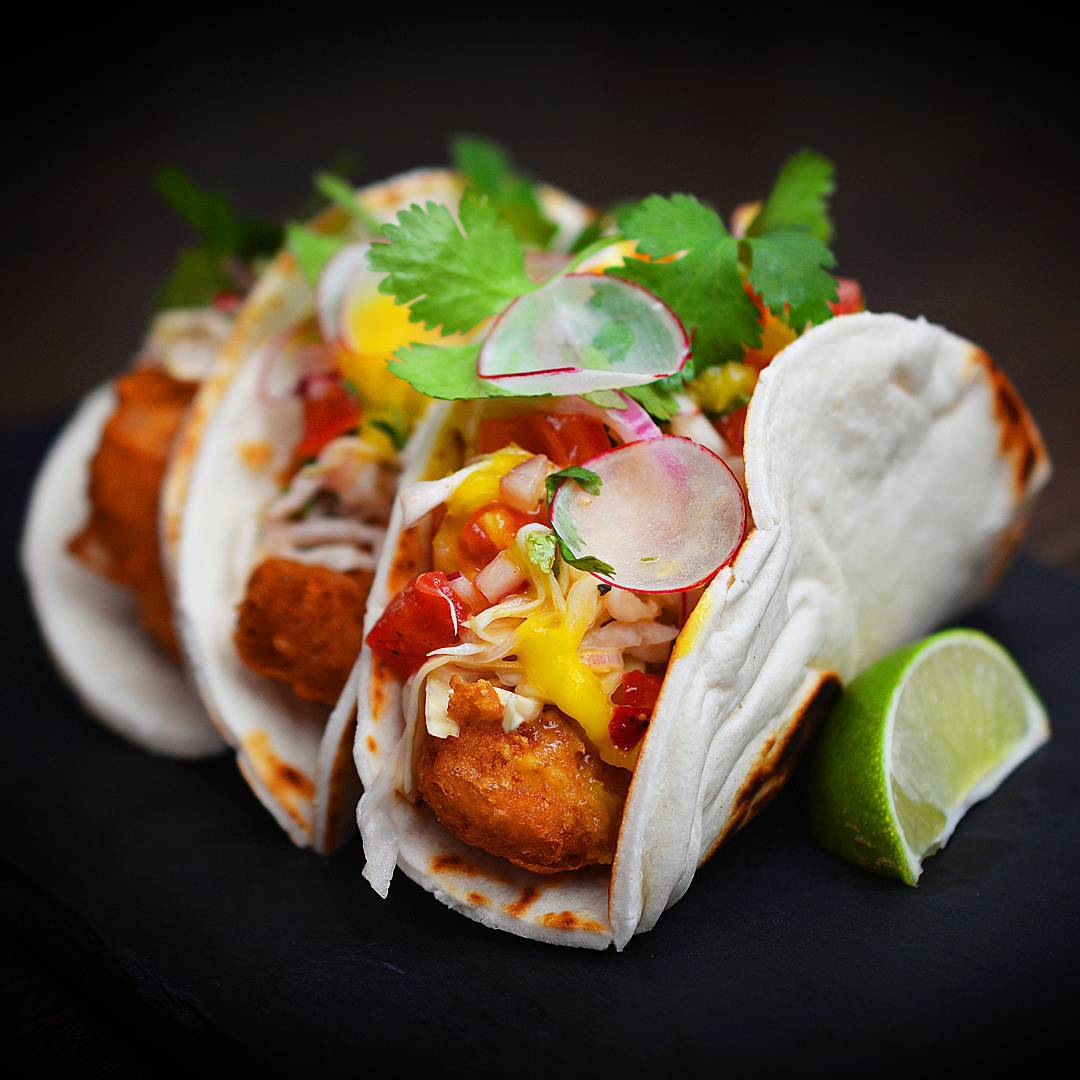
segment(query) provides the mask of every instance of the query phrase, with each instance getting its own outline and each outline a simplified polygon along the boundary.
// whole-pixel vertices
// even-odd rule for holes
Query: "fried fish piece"
[[[345,572],[277,557],[267,558],[252,571],[239,612],[234,638],[242,662],[260,674],[289,683],[297,697],[334,706],[361,648],[364,611],[372,580],[371,572],[359,570]]]
[[[418,790],[441,823],[463,841],[538,873],[553,873],[612,861],[630,773],[604,764],[575,724],[553,707],[546,708],[537,720],[522,724],[510,734],[502,729],[502,709],[490,681],[469,683],[456,676],[451,682],[450,715],[459,722],[460,735],[443,739],[425,736],[418,763]]]
[[[172,620],[171,604],[161,565],[159,525],[159,495],[170,451],[197,385],[176,379],[160,369],[144,366],[116,379],[114,386],[118,401],[116,409],[106,424],[97,450],[91,461],[89,491],[91,514],[86,526],[69,543],[69,551],[93,571],[134,591],[142,627],[172,655],[179,656]]]

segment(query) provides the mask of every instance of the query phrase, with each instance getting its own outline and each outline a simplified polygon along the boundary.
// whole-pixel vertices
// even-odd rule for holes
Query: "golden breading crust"
[[[90,464],[89,494],[92,514],[84,529],[69,542],[69,551],[94,571],[132,590],[136,597],[141,623],[148,633],[175,657],[179,652],[172,623],[172,611],[160,561],[159,494],[170,450],[196,387],[193,383],[179,381],[157,368],[139,368],[119,378],[114,384],[119,404],[103,430],[101,442]]]
[[[547,708],[536,721],[522,724],[510,734],[502,730],[502,710],[491,684],[483,679],[472,684],[455,677],[448,712],[460,725],[460,735],[443,739],[425,736],[418,763],[418,790],[442,824],[461,840],[542,875],[612,861],[630,774],[605,765],[574,724],[554,708]]]
[[[364,611],[373,576],[367,571],[344,572],[281,558],[269,558],[260,563],[252,573],[238,615],[235,641],[242,661],[258,673],[289,683],[296,696],[334,706],[361,648]]]

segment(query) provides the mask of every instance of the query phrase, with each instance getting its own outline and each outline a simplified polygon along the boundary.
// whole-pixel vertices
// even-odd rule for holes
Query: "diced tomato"
[[[715,426],[735,454],[742,455],[744,442],[744,433],[747,411],[747,406],[743,406],[716,419]]]
[[[609,725],[609,734],[615,747],[624,751],[632,750],[642,738],[649,724],[662,684],[662,679],[658,676],[642,672],[627,672],[612,697],[614,708]]]
[[[560,466],[579,464],[608,451],[612,447],[601,420],[582,414],[557,414],[527,413],[512,417],[484,419],[479,426],[477,448],[479,454],[489,453],[514,443],[531,453],[543,454]]]
[[[519,529],[526,523],[545,520],[543,514],[529,514],[518,511],[497,501],[486,505],[472,514],[462,529],[461,544],[479,567],[485,565],[499,553],[511,545]]]
[[[316,455],[330,442],[356,428],[360,423],[362,411],[359,403],[340,381],[322,381],[304,400],[304,433],[295,455],[299,461]]]
[[[371,649],[399,678],[406,679],[420,667],[432,650],[454,644],[458,640],[461,623],[469,616],[465,605],[453,590],[446,576],[442,572],[434,571],[418,575],[405,589],[392,599],[383,614],[365,639]]]
[[[853,279],[837,277],[838,301],[828,303],[834,315],[838,316],[857,313],[865,310],[865,301],[860,283]]]
[[[613,704],[624,706],[635,706],[652,711],[658,699],[663,681],[660,676],[640,671],[631,671],[626,673],[612,696]]]

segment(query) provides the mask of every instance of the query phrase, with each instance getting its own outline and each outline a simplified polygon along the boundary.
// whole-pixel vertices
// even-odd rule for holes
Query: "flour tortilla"
[[[35,482],[21,544],[20,559],[40,628],[56,664],[87,710],[112,731],[154,753],[182,758],[202,758],[225,749],[180,668],[140,627],[134,598],[128,590],[97,575],[68,552],[68,541],[82,528],[91,510],[87,490],[90,461],[98,446],[105,425],[117,406],[112,384],[101,385],[87,396],[52,446]]]
[[[1014,389],[980,349],[937,326],[892,315],[863,313],[831,320],[805,334],[780,354],[764,372],[749,408],[744,458],[753,526],[735,562],[714,579],[679,637],[633,777],[612,871],[538,876],[458,842],[422,804],[414,806],[396,793],[393,774],[402,731],[400,683],[365,649],[360,662],[356,762],[367,791],[357,810],[368,862],[364,875],[385,896],[395,864],[440,900],[482,923],[535,939],[577,946],[622,948],[684,894],[698,866],[769,801],[789,776],[815,724],[840,686],[881,655],[942,623],[985,594],[1016,552],[1034,497],[1050,477],[1050,465],[1039,433]],[[369,630],[403,580],[421,568],[414,533],[402,532],[396,512],[369,602],[366,626]],[[417,445],[430,453],[449,410],[433,413]],[[421,455],[401,484],[423,477],[427,464]]]
[[[166,494],[169,515],[165,532],[179,535],[177,570],[177,612],[182,642],[203,702],[221,733],[237,753],[238,764],[253,790],[294,842],[328,854],[355,834],[351,815],[360,791],[351,757],[357,697],[355,670],[336,708],[328,716],[326,706],[299,700],[285,685],[252,672],[240,660],[233,641],[237,605],[242,598],[254,552],[258,515],[279,491],[278,479],[301,435],[302,408],[299,402],[270,409],[257,397],[258,351],[271,335],[313,313],[314,291],[288,252],[278,257],[256,286],[238,320],[214,376],[201,389],[193,405],[193,422]],[[361,190],[360,205],[379,222],[390,221],[411,203],[431,201],[455,207],[463,189],[460,177],[449,170],[422,169]],[[555,189],[542,188],[539,195],[546,211],[560,227],[554,245],[566,245],[590,220],[586,208]],[[333,209],[313,224],[330,231],[344,224],[344,211]]]

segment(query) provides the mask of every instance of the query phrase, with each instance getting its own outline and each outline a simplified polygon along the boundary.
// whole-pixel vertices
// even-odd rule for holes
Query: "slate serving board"
[[[1080,584],[1028,560],[1016,565],[992,600],[968,618],[1012,649],[1049,707],[1055,738],[988,802],[975,808],[914,890],[851,869],[817,849],[807,830],[801,774],[769,810],[703,868],[686,897],[622,955],[551,948],[488,931],[451,912],[399,876],[385,904],[362,882],[359,844],[332,860],[297,851],[248,792],[229,758],[191,766],[146,756],[92,724],[56,677],[36,634],[13,556],[30,478],[56,425],[5,429],[0,440],[4,479],[2,604],[5,701],[2,740],[0,911],[102,995],[142,1000],[183,1039],[210,1040],[229,1056],[254,1065],[354,1073],[379,1060],[406,1072],[437,1067],[442,1074],[670,1073],[695,1067],[741,1075],[776,1071],[906,1073],[1016,1058],[1029,1064],[1068,1042],[1080,978],[1080,734],[1076,717],[1080,675]]]

